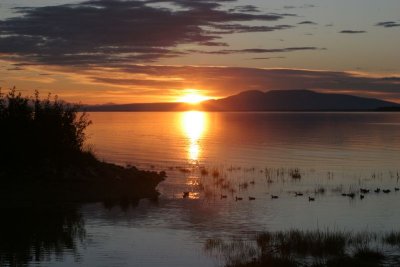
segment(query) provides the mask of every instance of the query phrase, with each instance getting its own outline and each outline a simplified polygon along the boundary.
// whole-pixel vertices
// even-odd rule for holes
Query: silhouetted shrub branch
[[[35,92],[34,97],[24,97],[13,88],[6,94],[0,93],[0,139],[2,143],[1,154],[0,159],[2,163],[3,171],[12,170],[17,173],[20,169],[29,170],[33,167],[39,170],[42,164],[50,165],[65,164],[72,160],[83,153],[83,147],[85,140],[85,130],[91,123],[86,113],[79,113],[79,106],[60,101],[57,97],[51,98],[51,95],[44,99],[40,99],[39,92]]]

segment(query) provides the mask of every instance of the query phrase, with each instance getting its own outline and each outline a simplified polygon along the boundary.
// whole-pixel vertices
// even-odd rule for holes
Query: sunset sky
[[[400,0],[394,0],[250,0],[170,0],[115,1],[111,0],[78,1],[66,0],[0,0],[0,85],[4,90],[14,85],[25,94],[32,94],[35,89],[46,94],[50,91],[65,100],[90,104],[107,103],[163,102],[177,101],[189,92],[196,91],[205,96],[216,98],[231,95],[245,90],[298,89],[306,88],[324,92],[334,92],[379,98],[400,103]]]

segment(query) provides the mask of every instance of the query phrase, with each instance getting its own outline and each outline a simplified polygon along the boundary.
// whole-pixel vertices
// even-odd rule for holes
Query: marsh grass
[[[212,177],[214,178],[218,178],[220,175],[220,170],[216,168],[212,171]]]
[[[316,231],[311,231],[289,230],[291,231],[282,232],[282,231],[273,233],[267,232],[268,233],[259,234],[256,239],[258,246],[261,248],[262,252],[269,251],[269,252],[273,251],[282,255],[289,255],[293,253],[301,255],[321,256],[326,255],[339,255],[344,254],[347,241],[346,234],[342,232]]]
[[[400,247],[400,232],[398,232],[392,231],[392,232],[385,234],[382,238],[382,240],[383,242],[393,246],[397,246]]]
[[[362,172],[354,174],[336,174],[332,171],[321,171],[313,169],[301,168],[296,166],[290,167],[273,167],[269,166],[261,167],[249,167],[244,165],[220,164],[210,163],[206,164],[192,163],[188,162],[181,165],[172,165],[174,166],[163,165],[157,166],[153,169],[162,170],[170,170],[173,176],[180,179],[183,178],[186,182],[193,177],[197,177],[201,186],[196,186],[185,184],[183,191],[190,191],[198,194],[200,199],[205,199],[208,201],[227,201],[226,199],[219,196],[224,195],[232,196],[233,198],[227,197],[229,201],[234,201],[236,196],[247,198],[250,196],[258,198],[254,203],[260,203],[260,200],[271,194],[282,196],[285,191],[290,194],[297,193],[307,194],[314,197],[325,197],[340,196],[344,194],[348,195],[352,200],[357,201],[357,199],[369,198],[369,195],[360,197],[360,188],[366,188],[372,192],[378,187],[385,188],[375,180],[382,178],[369,179],[368,176],[380,177],[385,178],[379,183],[386,183],[388,179],[394,179],[397,174],[397,170]],[[394,194],[396,186],[393,181],[389,181],[391,188]],[[301,201],[299,198],[295,201]]]
[[[297,168],[293,169],[292,168],[289,172],[291,178],[294,179],[301,179],[301,177],[302,177],[299,169]]]
[[[200,171],[201,175],[202,176],[208,176],[209,175],[209,171],[205,168],[203,166],[203,169],[202,167]]]
[[[260,256],[258,252],[256,247],[249,241],[239,240],[234,240],[231,242],[225,242],[220,239],[208,239],[205,244],[205,251],[209,252],[210,254],[219,258],[226,262],[228,266],[236,266],[242,263],[243,259],[246,259],[246,261],[251,261],[256,258]],[[215,254],[214,251],[219,251],[224,253]]]
[[[315,188],[314,193],[317,194],[325,194],[326,190],[327,192],[326,188],[321,185],[319,185]]]
[[[323,266],[392,266],[387,262],[397,262],[400,258],[398,249],[400,233],[394,232],[386,234],[382,234],[366,232],[360,232],[356,233],[344,231],[332,231],[328,230],[324,231],[319,230],[313,231],[289,230],[290,231],[265,232],[257,235],[250,241],[234,240],[230,242],[226,242],[220,239],[211,239],[206,242],[205,250],[223,259],[226,266],[236,267],[243,266],[310,266],[314,267]]]

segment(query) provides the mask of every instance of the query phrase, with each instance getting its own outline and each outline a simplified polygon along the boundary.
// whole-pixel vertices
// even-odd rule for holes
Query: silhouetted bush
[[[0,161],[1,166],[0,177],[10,173],[20,178],[20,174],[29,172],[31,177],[40,170],[46,169],[47,171],[51,169],[55,172],[61,167],[66,165],[70,162],[78,159],[86,153],[82,150],[85,139],[85,129],[91,122],[85,113],[79,113],[79,106],[68,104],[57,99],[57,96],[51,99],[50,95],[44,99],[40,99],[38,91],[36,91],[34,97],[24,97],[13,88],[6,94],[0,93],[0,130],[1,150]]]
[[[14,89],[11,89],[7,95],[0,94],[0,140],[1,144],[0,163],[0,201],[69,201],[82,202],[115,201],[125,200],[133,202],[141,198],[155,198],[159,195],[155,188],[166,176],[165,172],[159,172],[141,171],[134,167],[125,168],[121,166],[100,161],[89,151],[84,151],[85,130],[91,122],[84,112],[79,112],[79,106],[65,103],[49,96],[45,99],[40,99],[37,91],[33,97],[24,97]]]

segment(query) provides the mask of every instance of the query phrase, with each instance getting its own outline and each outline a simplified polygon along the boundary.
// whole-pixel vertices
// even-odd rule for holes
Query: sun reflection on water
[[[189,141],[187,151],[187,155],[189,162],[194,164],[198,163],[198,161],[201,155],[202,149],[200,141],[206,129],[207,121],[205,112],[195,111],[183,112],[181,121],[182,123],[182,127],[186,136]]]

